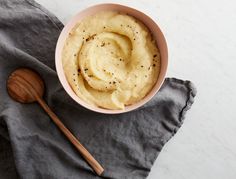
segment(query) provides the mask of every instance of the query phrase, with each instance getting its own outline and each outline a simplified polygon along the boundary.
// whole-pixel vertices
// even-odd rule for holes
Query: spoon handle
[[[38,97],[37,96],[37,100],[38,102],[41,106],[51,118],[53,121],[64,134],[76,148],[81,154],[84,158],[90,165],[93,169],[99,176],[103,173],[104,169],[102,167],[93,157],[85,148],[76,138],[64,125],[56,115],[45,102],[42,98]]]

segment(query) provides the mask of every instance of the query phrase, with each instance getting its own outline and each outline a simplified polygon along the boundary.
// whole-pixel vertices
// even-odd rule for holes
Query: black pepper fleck
[[[141,65],[142,68],[145,66]]]
[[[105,46],[105,42],[102,42],[101,47]]]
[[[153,56],[154,58],[157,57],[157,54],[154,54]]]
[[[154,67],[157,65],[153,64],[153,68]]]
[[[97,34],[94,34],[90,36],[86,39],[86,42],[92,39],[92,41]]]

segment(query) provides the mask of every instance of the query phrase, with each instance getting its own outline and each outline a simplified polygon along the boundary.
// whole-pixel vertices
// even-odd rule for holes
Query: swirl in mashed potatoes
[[[125,106],[138,102],[147,95],[157,81],[160,68],[160,56],[159,51],[154,40],[153,40],[149,31],[143,24],[134,18],[128,15],[113,11],[104,11],[88,17],[79,22],[71,31],[69,34],[63,49],[62,56],[63,68],[67,79],[74,92],[87,103],[104,108],[111,109],[124,109]]]

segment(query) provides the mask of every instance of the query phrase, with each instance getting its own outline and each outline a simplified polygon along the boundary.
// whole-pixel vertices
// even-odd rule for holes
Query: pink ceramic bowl
[[[168,61],[168,53],[166,41],[163,34],[157,24],[149,17],[143,13],[137,10],[123,5],[115,4],[100,4],[88,8],[80,12],[70,20],[68,24],[64,28],[61,33],[58,40],[56,48],[55,60],[57,73],[60,81],[62,85],[68,94],[78,103],[88,109],[101,113],[111,114],[115,114],[127,112],[138,108],[146,103],[157,93],[161,86],[164,81],[167,69]],[[92,106],[88,104],[81,99],[75,94],[67,81],[63,70],[61,56],[62,50],[66,39],[71,29],[80,21],[87,16],[92,15],[100,11],[104,11],[106,10],[112,10],[127,13],[132,16],[138,19],[142,22],[148,27],[156,41],[158,47],[160,51],[161,59],[161,67],[159,76],[157,81],[155,85],[148,95],[138,102],[132,105],[126,106],[124,110],[115,110],[105,109],[97,107]]]

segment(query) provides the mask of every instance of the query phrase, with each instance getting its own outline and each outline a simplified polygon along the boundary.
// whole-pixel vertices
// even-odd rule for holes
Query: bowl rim
[[[160,28],[156,22],[150,17],[141,11],[131,7],[125,5],[114,3],[100,3],[88,7],[80,11],[73,16],[64,27],[60,34],[56,44],[55,57],[55,64],[57,73],[59,80],[67,94],[75,101],[82,106],[92,111],[105,114],[116,114],[125,113],[136,109],[144,105],[154,97],[161,87],[165,79],[166,74],[168,65],[168,49],[167,45],[166,40]],[[115,7],[123,8],[127,10],[134,11],[150,21],[150,23],[154,24],[155,28],[158,32],[157,34],[162,42],[162,47],[165,51],[164,58],[163,57],[160,49],[159,48],[161,59],[161,65],[159,75],[156,83],[145,97],[136,103],[131,105],[125,106],[125,109],[119,110],[107,109],[91,105],[84,101],[78,96],[74,92],[66,78],[62,64],[61,56],[61,52],[63,48],[66,39],[70,31],[83,17],[80,20],[79,16],[83,14],[96,8],[101,8],[107,6],[111,6]],[[138,18],[137,19],[144,23],[152,34],[154,34],[153,30],[149,28],[149,26],[144,22]],[[157,37],[155,37],[156,42],[158,47]],[[165,61],[164,66],[162,58]],[[128,12],[122,11],[126,14]],[[133,16],[132,12],[130,15]]]

